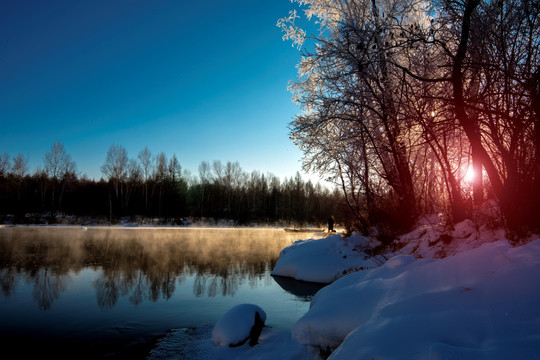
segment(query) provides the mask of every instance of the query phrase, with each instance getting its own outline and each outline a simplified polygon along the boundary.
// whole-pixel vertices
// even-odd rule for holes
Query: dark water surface
[[[0,227],[0,345],[3,359],[29,357],[73,358],[144,359],[157,340],[170,329],[187,328],[216,322],[223,314],[236,304],[253,303],[262,307],[267,313],[267,326],[289,330],[296,320],[308,310],[310,298],[321,286],[269,276],[281,249],[299,238],[311,237],[313,234],[296,234],[277,229],[208,229],[164,228],[154,229],[132,228],[28,227]]]

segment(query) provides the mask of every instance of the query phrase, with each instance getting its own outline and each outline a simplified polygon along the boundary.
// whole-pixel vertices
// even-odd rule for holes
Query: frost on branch
[[[288,17],[279,19],[276,25],[281,28],[284,33],[282,40],[292,40],[293,46],[296,45],[298,49],[302,46],[305,40],[306,34],[304,30],[295,25],[295,20],[299,17],[296,10],[291,10]]]

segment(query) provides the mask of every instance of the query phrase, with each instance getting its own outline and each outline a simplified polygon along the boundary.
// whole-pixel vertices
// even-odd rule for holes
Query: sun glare
[[[471,182],[473,181],[475,176],[474,171],[472,167],[468,167],[464,177],[464,181],[467,182]]]

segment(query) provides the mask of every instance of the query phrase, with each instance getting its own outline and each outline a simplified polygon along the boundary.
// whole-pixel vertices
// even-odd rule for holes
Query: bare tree
[[[28,171],[28,158],[23,156],[20,152],[13,159],[13,163],[11,167],[11,172],[16,179],[18,179],[22,180],[26,175]]]
[[[151,153],[147,147],[146,147],[138,154],[138,158],[142,168],[142,172],[144,179],[144,188],[145,206],[145,210],[148,211],[148,182],[152,173],[153,169],[152,157]]]
[[[120,205],[122,207],[124,191],[124,185],[128,175],[128,158],[126,149],[123,146],[114,144],[109,147],[106,158],[105,163],[102,165],[101,170],[113,188],[116,200]],[[110,211],[112,215],[112,199],[109,195]]]
[[[537,177],[534,173],[540,164],[534,139],[535,125],[534,105],[535,97],[534,86],[530,87],[540,62],[540,23],[539,18],[540,8],[527,0],[514,2],[473,0],[451,1],[434,1],[429,11],[435,14],[429,34],[421,36],[422,41],[438,51],[442,55],[436,65],[442,69],[447,69],[446,75],[452,90],[448,95],[438,97],[451,105],[456,119],[471,145],[472,164],[476,174],[473,180],[474,201],[478,206],[484,197],[482,169],[486,171],[492,196],[498,201],[507,226],[515,231],[522,232],[524,228],[533,228],[538,226],[537,206],[540,194],[533,184]]]
[[[175,154],[174,153],[169,161],[168,172],[169,170],[169,177],[171,181],[173,189],[174,187],[175,189],[179,181],[182,177],[182,168]]]
[[[469,202],[478,208],[487,196],[497,200],[509,228],[538,228],[540,203],[540,99],[540,7],[533,1],[438,0],[433,2],[392,0],[297,0],[298,4],[306,6],[307,17],[315,16],[321,26],[321,34],[309,36],[294,24],[299,15],[295,12],[277,23],[285,32],[284,38],[291,39],[299,46],[307,37],[317,45],[310,51],[304,50],[299,67],[299,79],[291,85],[294,98],[304,110],[291,124],[291,137],[304,150],[304,168],[327,174],[341,185],[354,212],[362,217],[363,208],[373,213],[368,204],[384,200],[383,207],[388,207],[388,200],[395,196],[402,214],[411,213],[411,221],[422,207],[428,208],[434,189],[444,189],[436,201],[446,200],[455,222],[475,211]],[[476,174],[472,181],[472,198],[463,179],[470,166]]]
[[[141,168],[138,163],[135,159],[128,159],[127,170],[126,188],[123,199],[123,207],[127,209],[129,205],[131,194],[136,186],[140,184],[142,176],[141,175]]]
[[[291,136],[301,147],[306,155],[304,164],[306,169],[333,173],[336,180],[355,202],[365,198],[373,206],[371,179],[376,176],[385,180],[387,187],[383,189],[387,209],[391,204],[390,199],[396,199],[395,226],[410,227],[417,219],[417,202],[410,163],[412,145],[419,136],[411,131],[410,121],[403,115],[407,102],[405,90],[407,85],[403,80],[402,72],[391,68],[392,60],[399,55],[392,40],[396,18],[404,23],[416,4],[397,0],[376,2],[366,0],[357,2],[301,1],[308,4],[308,13],[317,16],[325,28],[325,35],[313,38],[318,44],[311,52],[305,50],[299,68],[299,79],[291,85],[294,99],[304,110],[291,124]],[[359,198],[357,190],[361,188],[361,183],[367,195]],[[350,202],[356,215],[362,206]],[[387,214],[379,218],[390,218]]]
[[[211,169],[210,164],[206,161],[202,161],[204,162],[201,162],[198,168],[200,184],[201,186],[201,197],[200,212],[200,216],[203,217],[204,215],[205,191],[211,180],[212,175],[211,174]]]
[[[52,144],[50,151],[45,154],[44,159],[44,171],[52,182],[51,205],[51,216],[57,205],[56,202],[56,195],[59,191],[58,202],[58,208],[61,208],[61,201],[65,186],[64,178],[69,174],[74,174],[76,170],[76,166],[70,155],[65,151],[63,145],[58,141]]]
[[[17,213],[21,212],[21,194],[24,181],[28,171],[28,158],[24,157],[20,152],[13,159],[13,163],[11,169],[11,173],[13,176],[15,181],[17,196]]]
[[[0,157],[0,177],[2,177],[6,176],[10,169],[10,163],[9,156],[7,153],[3,153]]]
[[[242,175],[243,173],[239,163],[237,162],[232,162],[228,161],[226,164],[224,174],[224,183],[227,196],[227,209],[229,217],[231,219],[232,211],[233,199],[236,192],[239,190],[242,179]]]
[[[125,180],[127,176],[127,172],[128,158],[126,149],[123,146],[114,144],[109,147],[106,158],[105,162],[100,169],[107,179],[113,183],[115,192],[118,198],[121,190],[120,184]]]
[[[154,177],[155,183],[158,189],[158,217],[161,217],[163,208],[163,197],[165,184],[168,172],[167,160],[165,153],[161,152],[156,156],[155,165]]]
[[[40,168],[37,168],[35,171],[33,176],[38,185],[41,203],[41,208],[45,210],[46,204],[46,203],[48,184],[49,180],[46,172]]]

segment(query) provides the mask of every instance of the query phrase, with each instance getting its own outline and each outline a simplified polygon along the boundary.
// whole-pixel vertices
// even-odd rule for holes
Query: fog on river
[[[276,277],[271,277],[270,273],[283,248],[300,238],[310,237],[314,234],[285,232],[281,229],[196,228],[78,227],[17,226],[0,228],[0,279],[2,291],[0,298],[0,344],[14,350],[28,349],[42,355],[52,352],[58,357],[58,349],[63,349],[65,357],[79,356],[86,350],[91,358],[114,354],[113,358],[144,358],[143,353],[134,344],[148,344],[150,337],[160,336],[173,328],[187,328],[215,322],[235,304],[249,302],[259,304],[269,314],[268,325],[284,329],[289,328],[309,307],[309,299],[322,286]]]
[[[100,276],[94,281],[99,305],[104,308],[114,306],[120,294],[131,293],[130,301],[135,304],[143,301],[145,296],[154,301],[159,298],[171,298],[177,285],[187,276],[195,276],[193,291],[196,296],[233,295],[241,282],[250,282],[256,284],[265,272],[271,270],[282,248],[298,238],[298,234],[288,233],[278,229],[180,228],[165,229],[139,228],[19,227],[1,229],[0,256],[0,276],[3,294],[8,296],[14,289],[15,275],[23,273],[27,281],[33,283],[35,299],[42,309],[47,309],[66,287],[66,279],[70,272],[78,272],[86,268],[100,269]]]

